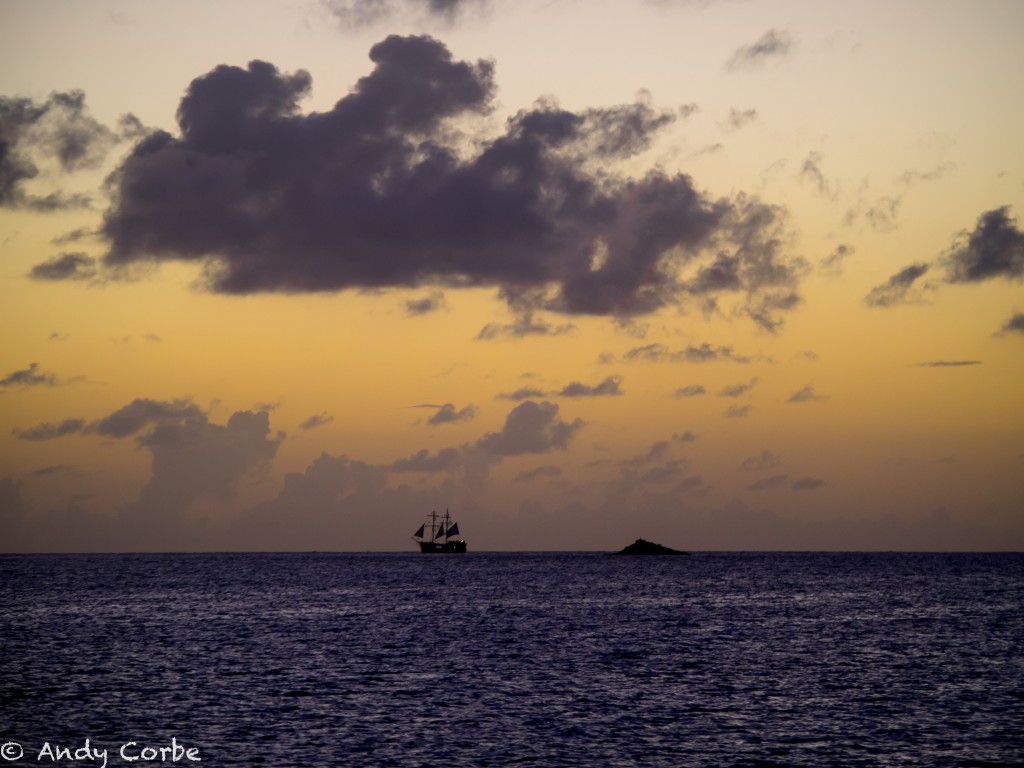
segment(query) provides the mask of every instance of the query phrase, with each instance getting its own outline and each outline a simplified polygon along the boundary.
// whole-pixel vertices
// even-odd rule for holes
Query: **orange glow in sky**
[[[0,468],[0,540],[5,551],[402,550],[429,509],[451,508],[473,550],[612,550],[641,537],[681,549],[1020,550],[1024,545],[1024,110],[1021,3],[855,3],[634,0],[582,4],[465,0],[440,13],[419,0],[65,5],[9,0],[0,6]]]

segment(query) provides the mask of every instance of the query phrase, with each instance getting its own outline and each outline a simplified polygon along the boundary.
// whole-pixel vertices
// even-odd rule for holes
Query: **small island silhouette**
[[[689,553],[673,549],[656,543],[650,542],[639,537],[634,543],[627,546],[616,554],[623,555],[688,555]]]

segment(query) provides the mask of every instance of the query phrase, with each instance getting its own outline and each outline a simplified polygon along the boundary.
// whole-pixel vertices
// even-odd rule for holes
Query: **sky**
[[[414,551],[411,535],[431,510],[450,509],[471,550],[616,550],[640,537],[687,550],[1019,550],[1024,548],[1024,108],[1024,4],[1014,0],[824,3],[813,0],[292,0],[288,2],[5,2],[0,5],[0,506],[0,551]]]

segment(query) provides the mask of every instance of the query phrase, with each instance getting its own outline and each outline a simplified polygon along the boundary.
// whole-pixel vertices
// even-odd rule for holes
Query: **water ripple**
[[[1024,766],[1024,557],[1018,555],[700,554],[684,559],[631,559],[588,554],[475,554],[451,559],[406,555],[140,555],[0,556],[3,739],[37,748],[48,741],[78,748],[86,738],[112,749],[129,740],[150,744],[189,743],[212,765],[449,766],[891,766]],[[29,748],[21,765],[39,764]]]

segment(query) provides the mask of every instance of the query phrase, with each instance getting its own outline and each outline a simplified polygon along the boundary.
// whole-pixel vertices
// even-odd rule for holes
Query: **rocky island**
[[[625,555],[688,555],[689,553],[677,550],[639,538],[632,544],[627,546],[616,554]]]

